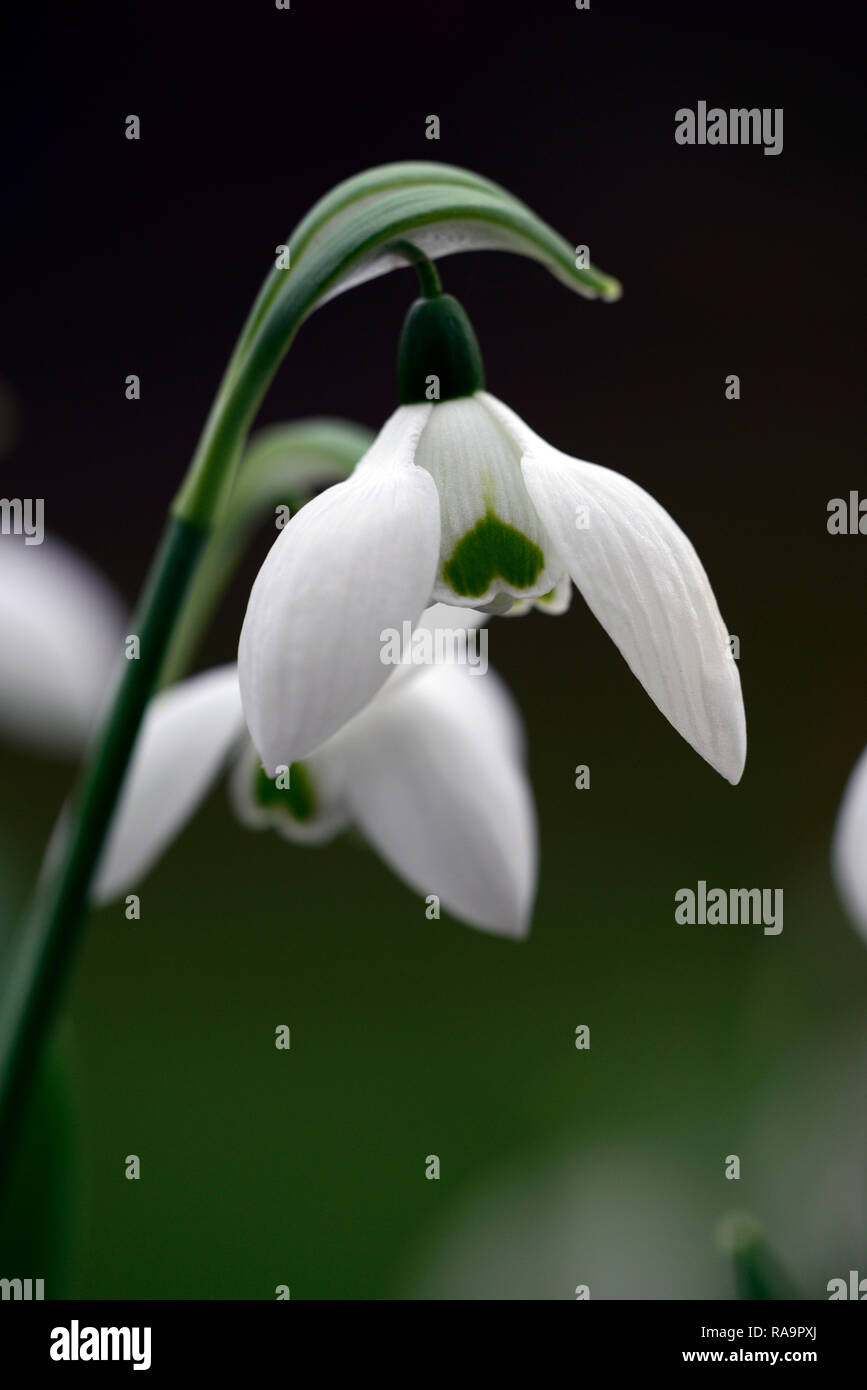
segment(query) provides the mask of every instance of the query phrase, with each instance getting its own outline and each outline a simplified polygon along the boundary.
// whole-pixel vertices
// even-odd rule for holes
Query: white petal
[[[832,850],[832,863],[837,886],[847,912],[863,936],[867,939],[867,748],[858,760],[845,788],[834,832]]]
[[[579,590],[655,703],[685,739],[734,785],[742,775],[746,752],[745,717],[738,670],[730,649],[729,637],[705,572],[691,543],[666,511],[643,489],[615,471],[571,458],[550,447],[501,404],[488,397],[492,407],[522,442],[524,477],[535,506]]]
[[[476,608],[469,608],[451,604],[436,602],[426,609],[415,626],[416,630],[423,629],[433,632],[442,629],[463,628],[472,630],[485,624],[487,620],[486,615]]]
[[[31,744],[48,753],[80,753],[108,695],[113,673],[123,660],[124,608],[115,591],[90,563],[53,535],[46,536],[41,545],[26,545],[22,536],[0,536],[0,731],[4,736]]]
[[[434,477],[440,497],[441,525],[440,562],[434,596],[444,603],[483,607],[501,596],[530,597],[544,594],[554,588],[563,570],[551,568],[545,550],[547,537],[528,494],[520,469],[520,450],[485,405],[483,395],[450,400],[434,406],[416,451],[416,463]]]
[[[273,829],[292,842],[308,845],[326,843],[347,827],[350,819],[344,796],[345,779],[342,759],[336,749],[333,754],[329,751],[336,740],[331,741],[318,753],[288,768],[290,790],[299,772],[311,794],[311,808],[303,817],[293,813],[294,802],[288,799],[282,804],[276,800],[265,806],[257,795],[260,778],[265,774],[253,744],[247,739],[232,769],[229,787],[233,809],[243,825],[252,830]]]
[[[402,407],[392,416],[349,480],[322,493],[294,516],[273,545],[253,586],[239,644],[239,673],[244,710],[251,735],[269,774],[309,755],[367,703],[393,669],[382,661],[382,630],[417,621],[430,598],[439,543],[439,513],[436,489],[428,474],[412,465],[416,445],[431,406]]]
[[[416,679],[391,686],[338,736],[345,760],[346,798],[362,831],[394,871],[425,897],[434,893],[452,914],[484,930],[514,937],[526,935],[536,886],[537,846],[535,811],[528,779],[516,755],[516,718],[509,698],[493,672],[474,676],[465,666],[445,665],[425,668]]]
[[[477,669],[487,669],[487,634],[481,631],[489,619],[483,611],[438,602],[425,610],[414,627],[408,626],[407,633],[400,633],[401,659],[384,690],[416,673],[428,665],[443,661],[460,661]]]
[[[229,665],[199,674],[157,695],[148,706],[98,869],[92,895],[95,902],[104,903],[137,885],[194,813],[227,760],[231,748],[244,734],[236,666]]]

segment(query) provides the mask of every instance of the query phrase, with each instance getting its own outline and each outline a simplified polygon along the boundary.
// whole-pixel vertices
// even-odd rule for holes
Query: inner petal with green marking
[[[524,484],[520,449],[477,394],[435,404],[423,429],[414,462],[432,475],[439,493],[441,530],[440,567],[432,598],[447,603],[486,607],[507,597],[514,599],[536,598],[553,590],[561,576],[557,558],[551,570],[547,560],[548,538]]]
[[[277,810],[300,822],[310,821],[315,817],[317,808],[314,784],[303,761],[291,764],[287,772],[279,774],[277,778],[270,779],[260,764],[254,774],[254,799],[259,806],[266,810]]]
[[[486,593],[498,578],[514,589],[530,589],[536,582],[545,564],[543,550],[515,527],[503,522],[493,512],[488,512],[456,545],[450,557],[443,565],[443,578],[457,595],[477,598]]]

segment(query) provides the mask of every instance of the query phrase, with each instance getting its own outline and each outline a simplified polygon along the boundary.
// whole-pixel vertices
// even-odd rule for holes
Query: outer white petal
[[[867,748],[864,749],[851,774],[845,788],[834,832],[832,847],[832,864],[837,886],[845,908],[862,935],[867,939]]]
[[[465,666],[445,665],[425,668],[417,678],[390,686],[338,738],[345,764],[347,801],[362,831],[394,871],[422,895],[437,894],[445,907],[464,921],[491,932],[516,937],[526,935],[536,886],[537,836],[534,805],[528,779],[516,754],[516,719],[508,696],[492,672],[476,677]]]
[[[526,732],[519,708],[504,681],[487,665],[487,649],[488,615],[477,609],[468,609],[437,602],[427,609],[414,630],[426,630],[432,633],[464,631],[470,636],[475,629],[480,629],[479,642],[485,644],[470,649],[471,661],[458,662],[474,677],[471,683],[444,682],[440,688],[440,696],[447,701],[450,697],[459,705],[462,718],[471,726],[491,734],[495,750],[505,746],[520,761],[525,760],[527,747]],[[391,697],[396,682],[409,672],[419,673],[429,670],[429,666],[404,665],[375,698],[375,708],[380,708],[381,702]],[[442,649],[448,654],[453,644],[445,642]]]
[[[745,717],[738,669],[730,651],[729,638],[706,574],[690,541],[655,499],[621,474],[565,455],[547,445],[502,404],[488,397],[488,403],[522,444],[524,478],[539,515],[581,593],[657,706],[690,744],[734,785],[741,779],[746,755]],[[586,527],[576,527],[576,520],[586,518]]]
[[[96,876],[92,898],[101,904],[136,886],[197,809],[225,763],[232,747],[243,735],[243,719],[235,665],[228,665],[197,675],[161,693],[151,701],[143,723]]]
[[[45,537],[41,545],[26,545],[22,536],[0,536],[0,733],[12,739],[30,743],[51,754],[80,752],[108,694],[113,672],[123,660],[124,607],[114,590],[86,560],[52,534]]]
[[[270,776],[278,766],[305,758],[364,706],[393,669],[382,661],[382,631],[416,621],[429,601],[439,549],[439,504],[431,476],[413,465],[414,451],[431,406],[423,405],[398,408],[348,481],[326,490],[295,515],[272,547],[253,586],[239,644],[239,673],[244,710],[250,733]]]

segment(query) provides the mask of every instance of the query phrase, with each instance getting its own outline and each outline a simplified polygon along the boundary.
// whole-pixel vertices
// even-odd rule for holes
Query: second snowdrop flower
[[[435,895],[445,909],[468,924],[499,935],[522,938],[528,931],[537,878],[537,829],[533,798],[523,760],[523,728],[513,700],[492,669],[477,679],[467,667],[448,660],[442,664],[400,667],[368,706],[312,755],[281,768],[274,780],[267,778],[244,728],[235,666],[227,666],[196,675],[161,693],[151,702],[97,873],[92,897],[103,904],[134,888],[185,826],[222,770],[230,763],[232,800],[240,820],[251,829],[273,828],[288,840],[307,845],[327,843],[349,826],[357,828],[396,874],[422,895]],[[423,629],[435,634],[454,611],[433,607],[423,616]],[[461,618],[472,625],[475,615],[464,611]]]

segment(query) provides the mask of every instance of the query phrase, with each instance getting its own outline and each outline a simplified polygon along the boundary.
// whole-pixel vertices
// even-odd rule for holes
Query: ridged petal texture
[[[398,408],[348,481],[334,486],[306,505],[288,524],[273,545],[253,585],[239,643],[239,674],[244,710],[250,733],[269,775],[313,752],[368,702],[392,670],[382,659],[383,630],[416,622],[429,602],[439,546],[439,509],[436,489],[430,476],[412,463],[419,437],[430,412],[428,405]]]
[[[741,779],[746,755],[745,716],[738,669],[731,652],[730,639],[705,572],[691,542],[659,503],[639,486],[617,472],[569,457],[548,445],[507,408],[488,395],[490,406],[523,449],[522,469],[527,488],[550,539],[592,612],[611,636],[637,678],[672,725],[718,771],[734,785]]]

